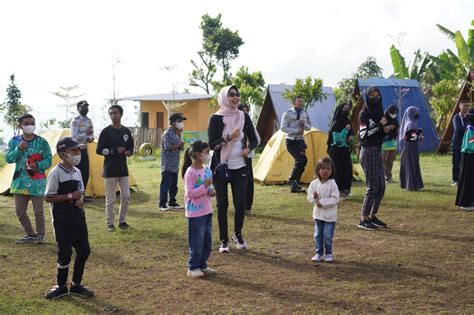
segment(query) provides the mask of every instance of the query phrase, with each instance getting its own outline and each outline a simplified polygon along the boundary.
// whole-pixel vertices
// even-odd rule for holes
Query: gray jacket
[[[302,139],[304,136],[301,134],[299,134],[299,129],[302,127],[299,125],[300,121],[304,121],[303,130],[307,131],[311,129],[311,126],[309,122],[309,118],[308,113],[303,109],[300,114],[299,120],[297,120],[297,114],[296,110],[292,107],[284,112],[281,122],[281,130],[286,133],[286,139]]]

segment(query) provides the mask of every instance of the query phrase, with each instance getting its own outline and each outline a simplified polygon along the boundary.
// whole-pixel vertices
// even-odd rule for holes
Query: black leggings
[[[88,156],[87,149],[81,149],[81,162],[76,166],[81,172],[84,187],[84,191],[85,191],[89,180],[89,171],[90,165]]]
[[[230,185],[232,190],[233,202],[235,210],[234,221],[234,231],[236,235],[241,235],[244,222],[246,203],[247,173],[247,166],[236,170],[229,170],[231,177]],[[214,174],[213,179],[213,183],[216,193],[218,215],[219,235],[221,241],[228,241],[228,229],[227,216],[229,203],[228,198],[228,182],[221,181],[218,176]]]
[[[350,154],[349,148],[331,146],[329,152],[330,157],[332,158],[335,164],[334,177],[340,191],[350,192],[352,183],[352,162]]]

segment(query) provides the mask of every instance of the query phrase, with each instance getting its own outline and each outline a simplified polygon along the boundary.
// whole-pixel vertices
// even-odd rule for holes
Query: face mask
[[[393,119],[395,119],[397,116],[397,114],[389,114],[389,116]]]
[[[419,114],[415,114],[413,117],[414,119],[418,119],[419,118]]]
[[[24,134],[33,134],[35,132],[36,126],[34,125],[26,125],[28,126],[23,126],[22,129]]]
[[[374,98],[369,98],[368,101],[368,105],[372,107],[375,106],[379,106],[381,103],[381,98],[376,97]]]
[[[302,110],[302,108],[295,108],[297,107],[294,108],[297,113],[301,112]]]
[[[82,110],[79,111],[79,112],[81,116],[87,116],[88,112],[88,110],[86,109]]]
[[[75,166],[79,165],[81,161],[81,155],[71,155],[67,153],[65,153],[66,157],[66,160],[71,164]]]
[[[203,164],[207,164],[209,163],[211,159],[211,155],[209,154],[204,154],[206,155],[202,155],[201,159],[203,163]]]
[[[175,127],[178,129],[182,130],[184,127],[184,123],[182,122],[178,122],[180,123],[175,123]]]

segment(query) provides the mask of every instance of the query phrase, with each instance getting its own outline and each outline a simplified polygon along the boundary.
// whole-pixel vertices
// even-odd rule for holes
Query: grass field
[[[362,183],[355,183],[351,200],[342,201],[339,207],[334,244],[335,263],[310,263],[313,252],[313,225],[310,206],[303,195],[289,194],[289,187],[256,185],[255,216],[245,219],[244,235],[250,247],[244,252],[231,247],[231,254],[219,254],[216,215],[214,219],[214,250],[208,264],[219,271],[219,275],[202,279],[191,279],[186,276],[187,248],[187,225],[183,212],[161,212],[156,208],[160,179],[159,161],[140,162],[133,158],[130,167],[139,185],[140,191],[132,194],[132,203],[127,222],[133,227],[129,232],[108,233],[105,228],[104,198],[87,205],[87,216],[92,253],[86,268],[84,283],[95,290],[97,297],[89,300],[71,297],[52,302],[44,300],[43,295],[55,283],[56,251],[48,210],[47,217],[47,245],[13,243],[24,234],[14,213],[12,197],[0,196],[0,314],[28,314],[45,313],[66,314],[89,313],[228,313],[232,312],[259,313],[467,313],[474,313],[474,213],[463,212],[454,206],[455,188],[450,186],[450,156],[422,156],[422,170],[425,182],[425,191],[405,193],[395,183],[388,186],[379,217],[389,224],[389,230],[365,231],[356,228],[365,187]],[[180,199],[184,190],[180,182]],[[394,169],[395,175],[399,168],[396,162]]]

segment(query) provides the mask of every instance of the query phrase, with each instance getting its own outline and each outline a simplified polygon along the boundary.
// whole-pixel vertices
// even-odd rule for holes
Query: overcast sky
[[[188,74],[191,69],[190,61],[201,47],[201,33],[199,27],[202,14],[209,13],[212,17],[221,12],[223,25],[239,32],[245,43],[241,48],[239,57],[233,63],[233,72],[242,65],[248,66],[251,71],[261,70],[267,83],[292,83],[295,78],[310,76],[322,78],[326,86],[334,87],[341,78],[349,76],[367,56],[374,56],[386,75],[393,74],[389,52],[390,44],[397,44],[395,37],[400,33],[406,33],[402,43],[402,53],[409,62],[417,48],[436,54],[447,48],[455,49],[455,45],[436,29],[436,22],[454,31],[459,30],[466,36],[471,21],[474,17],[474,0],[465,0],[334,1],[260,1],[256,0],[226,1],[221,0],[123,1],[84,0],[80,1],[17,0],[0,2],[0,30],[2,45],[0,52],[0,102],[5,98],[10,75],[15,74],[17,83],[23,94],[22,102],[31,106],[39,122],[52,117],[65,120],[64,109],[57,106],[62,101],[49,93],[61,86],[80,85],[78,92],[91,104],[91,115],[100,127],[105,124],[101,108],[112,94],[112,61],[116,55],[121,61],[116,70],[118,96],[127,96],[170,92],[172,88],[170,74],[161,67],[177,65],[172,75],[174,83],[180,91],[188,86]],[[133,106],[126,106],[125,121],[129,126],[136,120]],[[10,128],[2,125],[6,131],[6,138],[11,135]],[[193,92],[203,92],[193,88]]]

